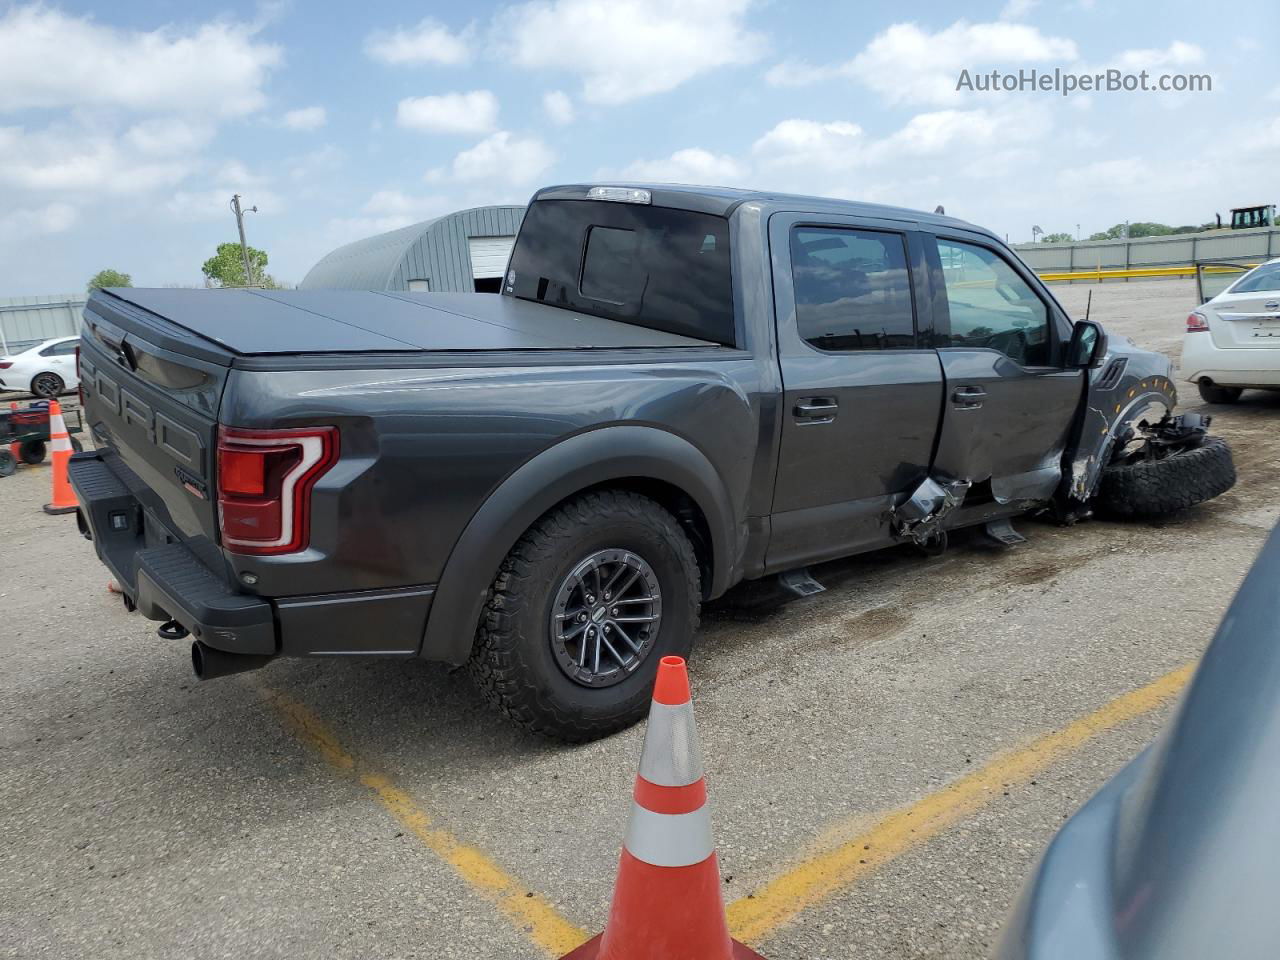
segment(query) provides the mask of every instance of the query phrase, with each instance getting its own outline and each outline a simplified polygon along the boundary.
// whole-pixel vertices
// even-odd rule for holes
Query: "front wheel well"
[[[675,484],[648,477],[626,477],[603,481],[578,491],[553,506],[548,513],[560,507],[563,503],[589,493],[607,490],[624,490],[643,496],[659,504],[674,517],[692,544],[699,569],[703,599],[708,600],[713,582],[715,557],[709,524],[703,511],[694,498]]]

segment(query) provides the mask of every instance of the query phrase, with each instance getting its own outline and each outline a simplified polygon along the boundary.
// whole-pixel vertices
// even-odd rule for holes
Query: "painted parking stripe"
[[[1102,733],[1151,712],[1179,693],[1191,676],[1195,665],[1188,664],[1116,699],[1065,727],[1043,736],[1023,748],[997,757],[987,765],[906,807],[895,810],[867,832],[838,847],[802,861],[749,895],[728,906],[729,926],[733,937],[748,942],[760,942],[803,912],[853,885],[863,876],[934,837],[948,827],[999,797],[1008,785],[1026,781]]]
[[[387,776],[369,769],[345,749],[337,738],[309,708],[278,691],[254,684],[294,735],[317,751],[330,766],[352,777],[371,792],[379,804],[453,871],[470,888],[495,906],[519,931],[527,936],[550,957],[559,957],[584,942],[589,934],[564,918],[543,898],[521,883],[480,850],[466,844],[447,831],[434,826],[431,816]]]

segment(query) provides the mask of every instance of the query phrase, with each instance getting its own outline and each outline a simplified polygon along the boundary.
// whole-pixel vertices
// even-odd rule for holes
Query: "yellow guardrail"
[[[1195,277],[1198,269],[1194,264],[1185,266],[1142,268],[1100,268],[1060,272],[1054,271],[1037,273],[1041,280],[1048,282],[1074,280],[1092,280],[1099,281],[1109,279],[1178,277],[1187,278]],[[1251,269],[1259,264],[1241,264],[1220,266],[1204,265],[1205,273],[1222,273],[1241,272],[1240,267]]]

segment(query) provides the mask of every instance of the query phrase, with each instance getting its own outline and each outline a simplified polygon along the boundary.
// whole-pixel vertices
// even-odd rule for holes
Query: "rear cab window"
[[[705,213],[642,204],[593,200],[539,200],[529,206],[512,254],[503,294],[729,346],[736,345],[728,223],[725,218]]]

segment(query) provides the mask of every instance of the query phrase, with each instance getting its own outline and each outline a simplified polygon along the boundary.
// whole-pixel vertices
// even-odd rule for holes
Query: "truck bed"
[[[211,290],[112,288],[96,307],[108,307],[113,297],[160,317],[234,353],[245,356],[257,356],[335,353],[714,347],[715,343],[504,296],[470,293],[417,293],[362,291]]]

